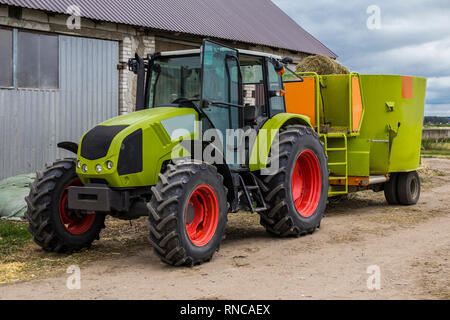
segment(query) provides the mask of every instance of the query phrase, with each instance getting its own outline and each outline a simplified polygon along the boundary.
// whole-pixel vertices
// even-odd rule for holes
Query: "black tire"
[[[384,190],[385,198],[389,205],[397,205],[399,204],[398,195],[397,197],[398,185],[398,173],[391,173],[390,175],[390,179],[386,184],[385,182]]]
[[[421,189],[421,185],[420,178],[417,172],[413,171],[415,172],[401,173],[398,178],[398,188],[397,192],[398,198],[400,204],[408,206],[409,205],[413,205],[417,204],[420,198]]]
[[[149,212],[148,226],[150,230],[150,235],[149,239],[157,254],[163,262],[175,266],[191,266],[198,265],[211,260],[214,254],[218,251],[226,230],[228,209],[227,200],[227,189],[224,185],[224,180],[215,167],[201,162],[188,160],[174,165],[169,165],[167,171],[161,174],[157,185],[152,188],[153,196],[148,206]],[[201,186],[208,186],[214,193],[217,199],[218,211],[218,222],[212,237],[206,244],[200,246],[193,243],[188,235],[186,223],[189,202],[193,193]]]
[[[324,148],[324,144],[320,140],[319,135],[312,129],[308,127],[297,125],[292,125],[280,130],[279,137],[279,157],[270,156],[270,162],[275,161],[279,161],[279,169],[274,175],[266,176],[259,176],[264,183],[263,191],[266,202],[270,208],[268,211],[261,213],[261,223],[266,229],[270,233],[281,237],[294,236],[298,237],[314,233],[317,228],[319,228],[327,205],[329,186],[329,175],[327,159]],[[321,176],[321,190],[316,209],[312,215],[308,217],[302,216],[298,211],[294,202],[292,188],[293,171],[298,158],[305,151],[312,151],[319,163]]]
[[[98,213],[87,225],[88,229],[83,234],[74,234],[69,232],[66,228],[60,216],[60,201],[66,186],[77,179],[75,159],[65,159],[56,161],[53,165],[47,166],[44,172],[38,172],[35,182],[30,185],[30,193],[26,200],[28,208],[25,216],[29,223],[28,231],[33,235],[35,243],[42,247],[45,251],[70,254],[91,246],[92,242],[99,239],[100,232],[105,226],[104,221],[106,216]]]

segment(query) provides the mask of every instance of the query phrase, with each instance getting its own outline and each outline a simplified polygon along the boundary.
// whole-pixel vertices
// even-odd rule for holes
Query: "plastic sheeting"
[[[24,198],[30,193],[29,186],[35,179],[35,174],[27,174],[10,178],[0,181],[0,218],[3,220],[20,221],[24,220],[24,215],[26,211],[27,207],[26,203]]]

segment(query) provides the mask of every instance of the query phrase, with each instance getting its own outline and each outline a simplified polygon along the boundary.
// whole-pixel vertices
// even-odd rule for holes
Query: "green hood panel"
[[[150,124],[152,123],[159,122],[162,120],[174,117],[183,114],[187,113],[179,111],[191,110],[187,114],[196,112],[192,109],[183,109],[172,107],[163,107],[159,108],[149,109],[146,110],[135,112],[117,117],[106,121],[99,125],[106,126],[111,126],[126,125],[131,126],[140,123],[145,122]]]
[[[165,123],[165,120],[180,117],[187,118],[194,122],[198,119],[198,113],[193,109],[187,108],[165,107],[150,109],[132,113],[108,120],[98,126],[127,126],[124,130],[120,131],[114,138],[109,148],[106,156],[95,160],[89,160],[82,157],[81,152],[84,136],[81,138],[80,145],[78,152],[78,160],[81,166],[77,168],[77,173],[84,184],[93,183],[99,181],[106,181],[110,187],[117,188],[143,187],[156,185],[161,168],[164,161],[172,159],[172,150],[178,150],[179,157],[187,156],[185,150],[179,147],[180,139],[172,140],[168,133],[161,122]],[[123,148],[133,150],[133,148],[128,148],[124,143],[129,136],[139,130],[142,131],[142,145],[137,148],[142,148],[142,152],[130,151],[142,155],[142,171],[137,173],[121,175],[117,171],[121,150],[123,154]],[[115,165],[111,170],[107,168],[107,162],[111,162]],[[98,165],[102,166],[102,170],[99,174],[95,169]],[[83,165],[87,165],[88,171],[82,172]],[[193,130],[199,131],[193,124],[188,126],[196,129]],[[193,131],[191,137],[196,137]]]

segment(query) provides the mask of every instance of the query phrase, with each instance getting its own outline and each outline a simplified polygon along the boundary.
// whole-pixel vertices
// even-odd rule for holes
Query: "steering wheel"
[[[172,104],[178,104],[182,107],[186,107],[190,108],[192,107],[196,107],[196,104],[195,106],[194,101],[200,101],[198,100],[192,100],[185,98],[179,98],[172,102]]]

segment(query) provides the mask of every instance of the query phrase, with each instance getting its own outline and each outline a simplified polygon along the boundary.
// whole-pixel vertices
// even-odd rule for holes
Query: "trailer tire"
[[[391,172],[389,182],[385,183],[384,190],[385,198],[389,205],[398,205],[399,203],[397,192],[398,192],[398,173],[392,173]]]
[[[420,178],[417,172],[413,171],[415,172],[401,173],[398,178],[398,190],[397,192],[399,203],[406,206],[413,205],[417,204],[420,198],[421,189],[421,185]]]
[[[318,134],[311,128],[299,125],[292,125],[281,129],[279,135],[279,156],[270,155],[269,164],[274,161],[279,161],[279,170],[272,175],[266,176],[260,175],[260,180],[264,182],[263,191],[266,202],[269,206],[269,210],[260,213],[261,217],[261,223],[269,233],[281,237],[293,236],[298,237],[313,233],[319,228],[328,202],[329,176],[327,158],[324,147]]]
[[[227,222],[228,207],[227,202],[227,189],[224,185],[224,179],[214,166],[196,161],[189,160],[173,165],[169,165],[167,171],[159,175],[159,183],[152,189],[153,197],[147,206],[149,211],[148,225],[150,232],[149,239],[154,248],[155,253],[159,256],[164,263],[175,266],[195,266],[210,261],[218,250],[225,233]]]
[[[42,247],[45,251],[69,254],[90,247],[94,240],[99,240],[100,232],[105,226],[105,215],[101,214],[93,214],[82,216],[74,216],[67,208],[67,187],[74,185],[82,185],[76,174],[76,169],[75,159],[66,159],[56,161],[53,165],[47,166],[44,172],[38,172],[35,182],[30,185],[30,192],[29,196],[25,198],[28,207],[25,216],[29,223],[28,231],[33,235],[35,243]]]

